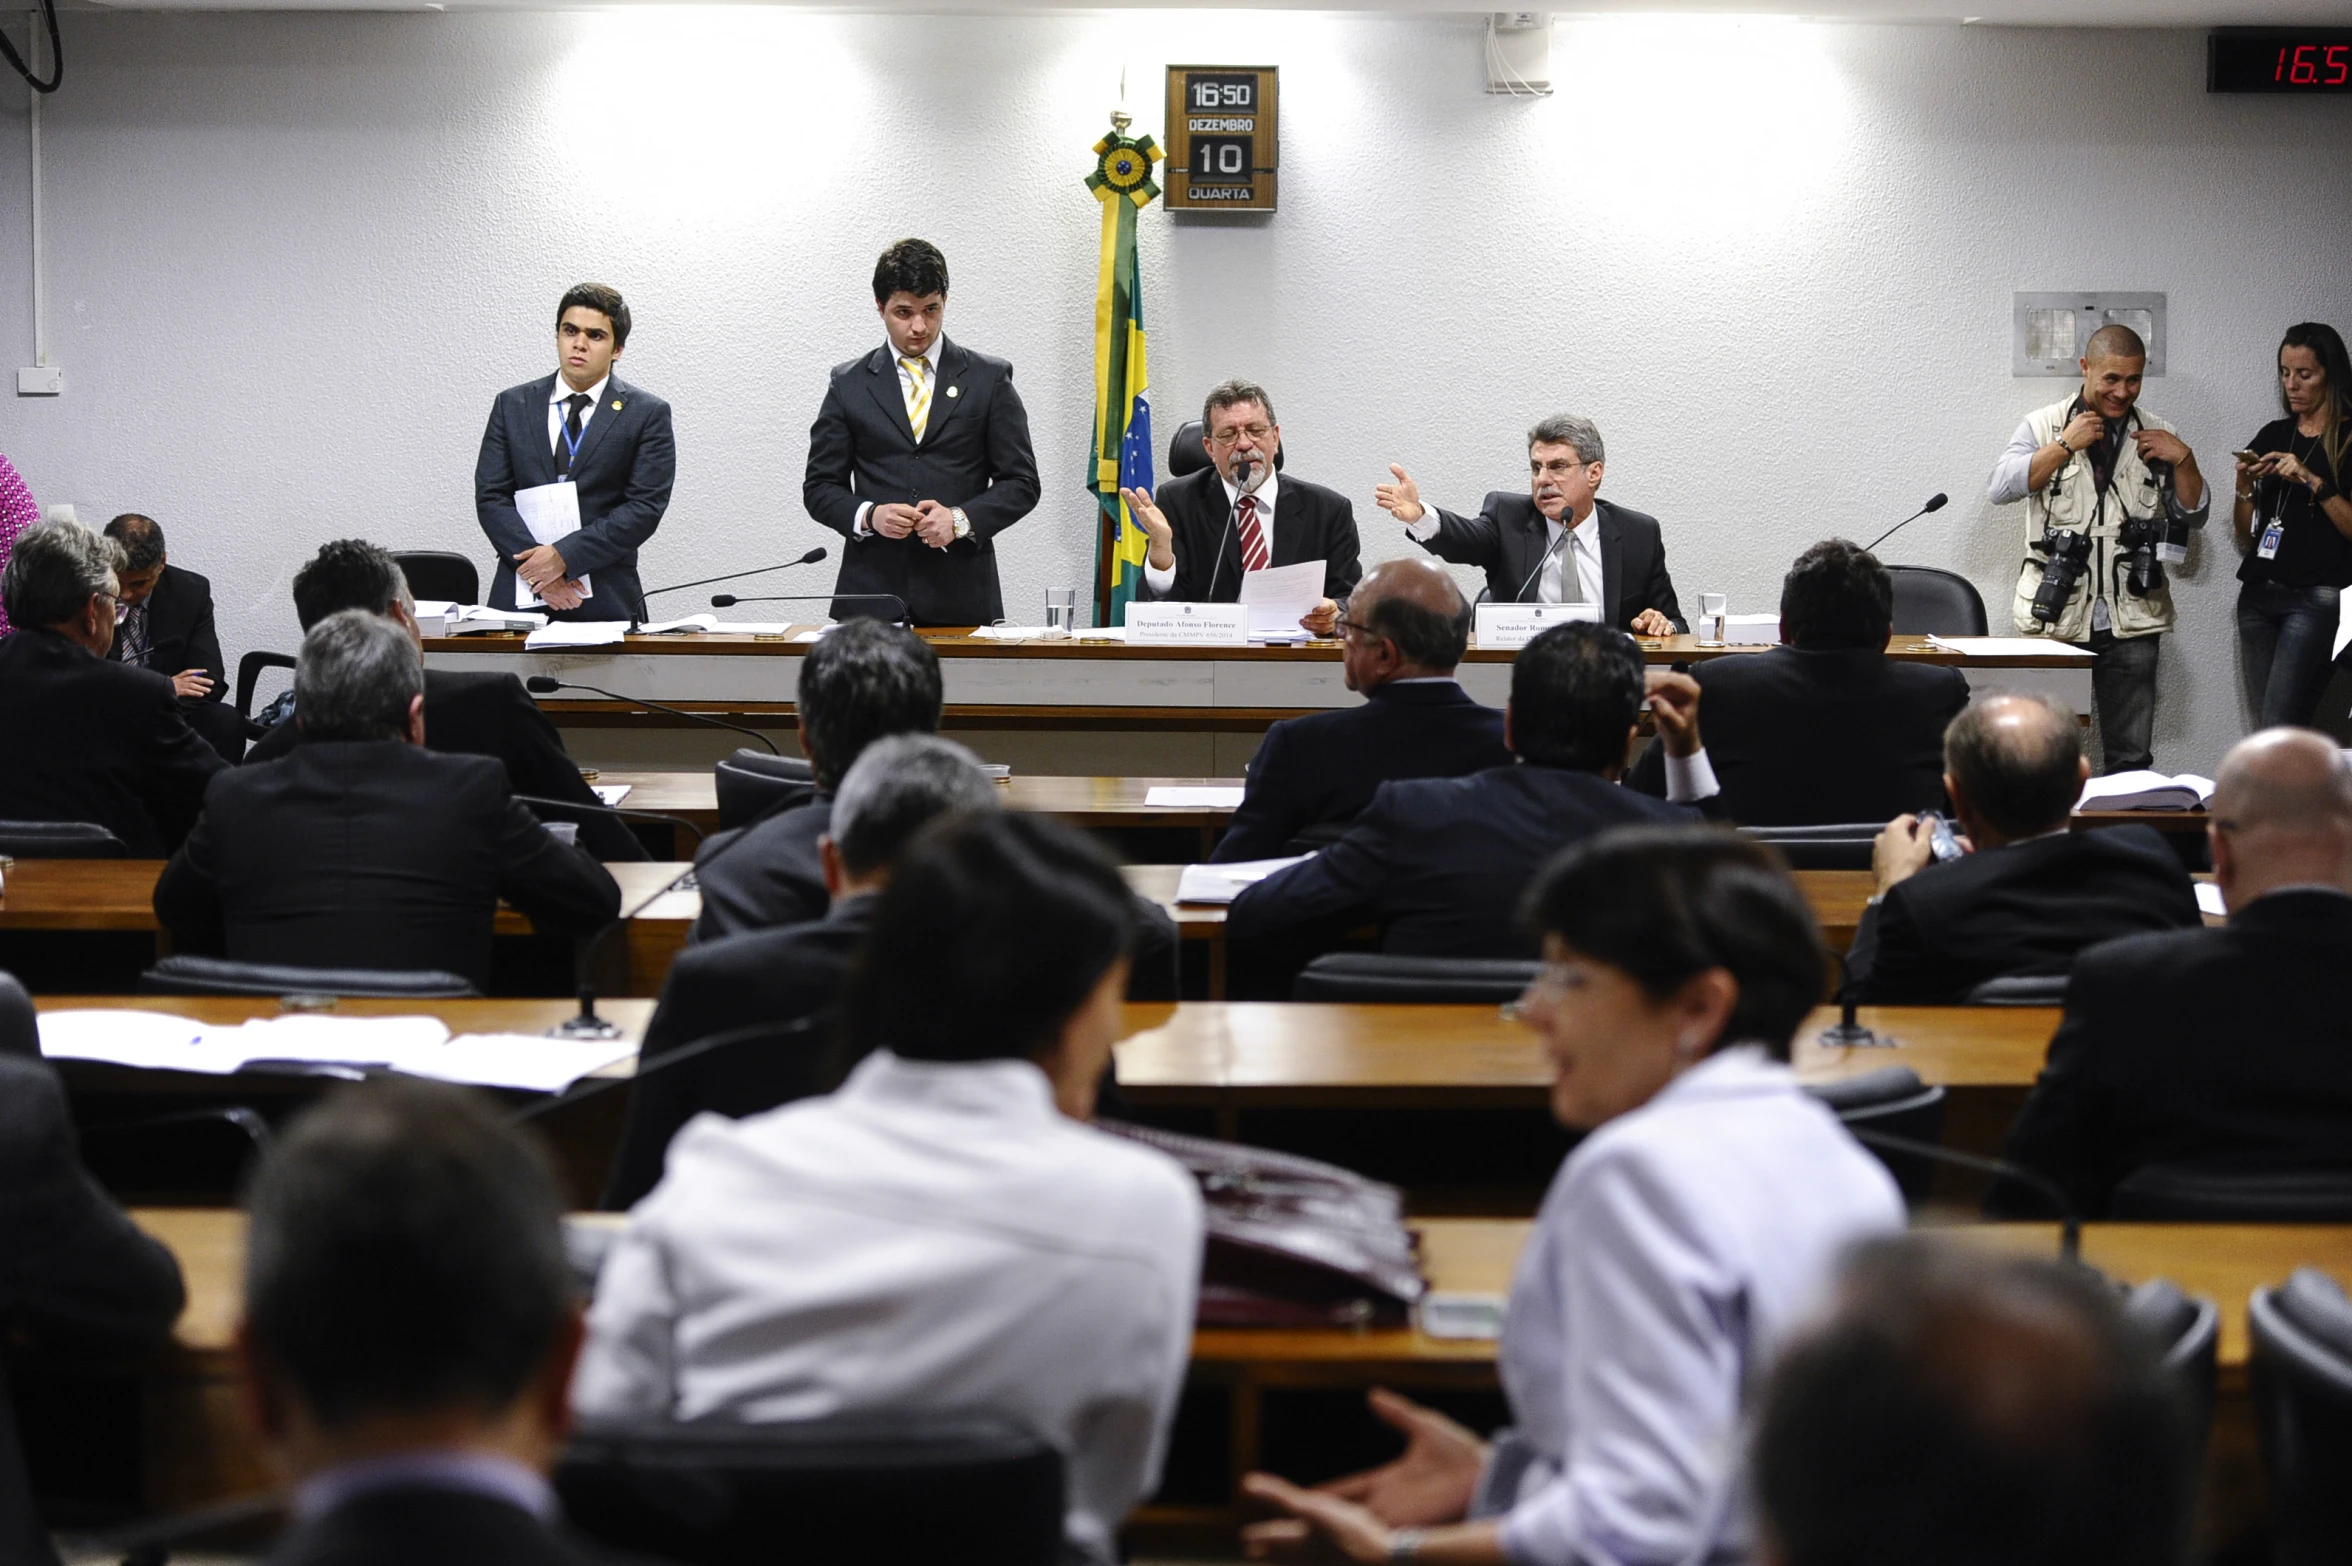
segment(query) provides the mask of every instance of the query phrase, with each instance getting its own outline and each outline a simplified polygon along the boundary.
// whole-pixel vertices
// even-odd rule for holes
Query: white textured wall
[[[682,476],[644,569],[653,584],[760,562],[830,540],[798,508],[805,435],[829,366],[877,340],[865,281],[876,250],[907,231],[941,242],[956,273],[950,333],[1017,363],[1048,496],[1000,548],[1009,609],[1089,577],[1092,505],[1079,486],[1088,437],[1095,205],[1078,184],[1124,66],[1140,125],[1154,131],[1167,60],[1273,61],[1283,68],[1283,211],[1270,221],[1144,219],[1145,299],[1162,427],[1221,375],[1249,373],[1275,391],[1296,471],[1356,494],[1370,558],[1400,551],[1369,490],[1398,459],[1449,505],[1518,481],[1525,424],[1556,407],[1588,412],[1610,441],[1609,494],[1665,518],[1677,585],[1768,610],[1787,558],[1820,535],[1873,533],[1939,487],[1955,498],[1888,553],[1967,571],[2003,618],[2023,518],[1982,503],[1983,477],[2020,413],[2058,390],[2007,375],[2010,290],[2101,286],[2169,292],[2172,372],[2148,393],[2226,480],[2226,452],[2269,415],[2268,356],[2284,323],[2352,316],[2352,208],[2331,193],[2352,138],[2343,105],[2206,97],[2200,35],[1603,18],[1561,25],[1551,100],[1483,96],[1476,20],[1247,12],[1003,18],[816,15],[748,9],[585,14],[70,14],[68,87],[46,106],[50,340],[68,395],[0,401],[0,442],[44,502],[72,501],[90,521],[138,507],[166,521],[177,558],[213,576],[229,650],[292,644],[286,580],[317,542],[347,533],[486,553],[470,514],[469,473],[491,394],[547,368],[552,301],[580,275],[620,284],[640,322],[623,371],[676,404]],[[2159,764],[2205,769],[2241,730],[2228,547],[2210,535],[2179,593],[2185,625],[2164,656]],[[0,125],[0,341],[29,363],[24,121],[13,90]]]

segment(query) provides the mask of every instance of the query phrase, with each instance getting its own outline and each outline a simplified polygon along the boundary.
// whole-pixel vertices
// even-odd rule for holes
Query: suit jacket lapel
[[[604,438],[620,419],[634,396],[634,390],[614,374],[605,384],[602,403],[597,406],[583,431],[580,449],[573,462],[572,473],[575,483],[587,468]],[[552,447],[550,461],[552,468]]]
[[[554,482],[556,478],[553,456],[553,446],[548,434],[547,411],[557,378],[553,373],[525,388],[526,405],[521,411],[522,430],[519,437],[528,455],[522,463],[516,464],[517,488],[533,487]]]
[[[1599,544],[1603,571],[1602,610],[1604,623],[1614,627],[1622,623],[1619,607],[1623,577],[1621,537],[1616,520],[1607,502],[1596,502],[1596,521],[1599,528]]]
[[[886,343],[867,360],[869,388],[876,402],[910,447],[916,444],[911,424],[907,414],[894,354]]]
[[[922,444],[929,445],[937,439],[941,430],[959,409],[963,399],[960,381],[970,369],[970,354],[942,337],[932,397]],[[958,395],[949,396],[951,389]]]

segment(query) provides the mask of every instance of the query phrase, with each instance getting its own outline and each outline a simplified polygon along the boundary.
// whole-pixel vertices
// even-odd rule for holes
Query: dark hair
[[[2352,361],[2342,337],[2334,327],[2321,322],[2304,322],[2291,326],[2285,333],[2279,348],[2298,347],[2314,353],[2325,377],[2328,396],[2328,426],[2321,439],[2337,484],[2344,483],[2344,455],[2348,443],[2352,443]],[[2292,415],[2282,386],[2280,394],[2282,410]]]
[[[2090,361],[2106,358],[2146,360],[2147,352],[2145,342],[2135,330],[2119,323],[2111,322],[2095,330],[2086,343],[2083,357]]]
[[[404,574],[389,552],[362,539],[346,539],[329,542],[294,574],[292,594],[300,627],[306,632],[330,614],[356,608],[377,615],[389,615],[393,606],[407,598],[408,590]]]
[[[52,628],[81,616],[93,596],[119,586],[118,575],[124,568],[124,552],[118,543],[69,520],[38,523],[17,535],[0,576],[0,603],[16,628]]]
[[[894,293],[903,292],[922,298],[948,294],[949,274],[943,252],[930,242],[917,238],[905,238],[891,245],[879,257],[873,276],[874,295],[877,305],[885,304]]]
[[[1201,431],[1206,438],[1214,423],[1214,416],[1219,411],[1254,402],[1263,408],[1269,425],[1278,425],[1279,421],[1269,397],[1261,386],[1243,379],[1228,379],[1213,387],[1204,400]]]
[[[1531,639],[1515,658],[1511,677],[1509,722],[1513,749],[1524,762],[1566,769],[1596,772],[1625,764],[1629,734],[1637,721],[1645,696],[1645,670],[1640,648],[1626,632],[1595,623],[1578,621],[1555,625]]]
[[[167,553],[164,532],[154,519],[138,513],[124,513],[113,518],[104,528],[104,535],[122,546],[125,558],[124,569],[130,572],[143,572],[162,564]]]
[[[1737,1001],[1713,1047],[1760,1042],[1775,1059],[1787,1061],[1794,1032],[1823,993],[1825,953],[1813,911],[1783,863],[1770,849],[1719,828],[1693,826],[1624,828],[1606,832],[1566,849],[1541,869],[1522,900],[1522,920],[1537,936],[1552,935],[1577,952],[1621,970],[1652,998],[1662,1001],[1701,973],[1724,968],[1737,983]]]
[[[1133,899],[1115,865],[1088,837],[1050,817],[1020,812],[954,814],[925,828],[899,858],[848,979],[844,999],[848,1048],[854,1058],[883,1047],[910,1059],[949,1061],[1034,1057],[1054,1045],[1064,1024],[1130,946],[1135,930]]]
[[[620,292],[608,285],[591,282],[574,284],[563,296],[558,307],[557,323],[559,328],[564,315],[572,308],[585,307],[605,314],[610,322],[616,351],[624,348],[631,329],[630,311]]]
[[[922,828],[941,816],[960,811],[999,809],[996,787],[970,751],[958,743],[929,734],[902,734],[875,740],[844,774],[834,797],[828,829],[847,871],[860,877],[892,865]]]
[[[1362,609],[1362,624],[1373,634],[1392,641],[1401,655],[1411,663],[1425,668],[1450,669],[1458,665],[1467,651],[1473,609],[1455,587],[1457,611],[1446,615],[1392,593],[1371,598]]]
[[[1817,543],[1799,555],[1785,577],[1779,610],[1790,642],[1799,648],[1822,649],[1881,648],[1891,631],[1893,585],[1889,574],[1873,553],[1847,540],[1835,539]]]
[[[355,609],[330,614],[307,632],[298,657],[293,686],[301,735],[310,740],[370,741],[405,738],[411,706],[423,690],[421,655],[404,627],[383,616]]]
[[[265,1158],[249,1190],[245,1309],[255,1349],[270,1368],[288,1380],[312,1418],[332,1430],[383,1412],[499,1411],[514,1405],[557,1343],[572,1291],[560,1230],[562,1199],[543,1154],[471,1091],[412,1079],[388,1078],[340,1089],[298,1117]]]
[[[1944,768],[1959,785],[1974,813],[1994,829],[2011,838],[2038,835],[2067,821],[2081,793],[2082,744],[2078,719],[2067,706],[2037,692],[1995,691],[1973,700],[1948,726],[1944,738]],[[2008,703],[2021,703],[2040,710],[2046,722],[2003,731],[1995,722],[1999,712]]]
[[[820,637],[803,659],[796,688],[796,705],[816,783],[821,791],[831,794],[866,747],[874,741],[893,734],[937,732],[943,700],[941,672],[935,652],[911,631],[884,621],[860,618],[847,621]]]
[[[1749,1460],[1765,1526],[1787,1566],[2161,1566],[2184,1559],[2195,1488],[2191,1438],[2179,1391],[2148,1335],[2125,1318],[2114,1291],[2089,1270],[1912,1236],[1873,1241],[1848,1257],[1833,1318],[1783,1352],[1767,1378]]]

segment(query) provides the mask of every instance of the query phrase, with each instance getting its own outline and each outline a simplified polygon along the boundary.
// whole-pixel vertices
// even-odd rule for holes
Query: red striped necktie
[[[1257,503],[1254,496],[1245,494],[1238,501],[1239,528],[1245,570],[1256,571],[1267,569],[1270,559],[1270,551],[1257,512]]]

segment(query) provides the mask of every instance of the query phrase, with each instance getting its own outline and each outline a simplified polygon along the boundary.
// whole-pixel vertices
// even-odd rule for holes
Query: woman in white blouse
[[[1245,1532],[1253,1557],[1340,1553],[1353,1561],[1514,1562],[1537,1566],[1697,1566],[1749,1558],[1745,1510],[1735,1492],[1738,1428],[1747,1384],[1856,1239],[1901,1228],[1902,1202],[1889,1176],[1790,1075],[1791,1037],[1822,991],[1823,954],[1813,916],[1789,875],[1767,851],[1714,829],[1640,829],[1608,834],[1563,853],[1530,888],[1525,912],[1541,934],[1545,965],[1520,1005],[1555,1066],[1552,1111],[1565,1126],[1590,1132],[1556,1175],[1514,1277],[1500,1347],[1500,1376],[1518,1424],[1490,1446],[1450,1420],[1389,1393],[1374,1394],[1374,1411],[1409,1438],[1396,1462],[1313,1491],[1255,1474],[1249,1492],[1289,1514]]]

